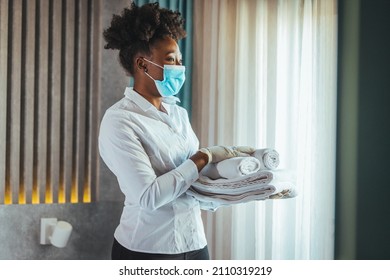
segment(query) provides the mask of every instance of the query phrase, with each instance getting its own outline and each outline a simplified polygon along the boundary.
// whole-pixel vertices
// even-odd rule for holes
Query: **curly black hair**
[[[104,38],[107,43],[104,47],[106,49],[119,49],[119,61],[123,67],[130,75],[134,75],[134,62],[135,56],[140,54],[147,55],[151,53],[150,47],[158,40],[168,36],[177,41],[185,37],[187,32],[184,29],[184,20],[179,11],[174,11],[160,7],[158,2],[146,4],[139,7],[132,1],[130,8],[125,8],[120,15],[113,15],[111,24],[103,33]]]

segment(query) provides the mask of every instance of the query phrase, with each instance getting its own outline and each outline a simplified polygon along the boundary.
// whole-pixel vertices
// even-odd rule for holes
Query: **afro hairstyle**
[[[120,15],[113,15],[110,26],[103,31],[103,36],[106,42],[104,49],[110,49],[119,50],[119,61],[128,74],[134,76],[134,60],[137,55],[151,55],[151,48],[155,42],[162,39],[166,36],[168,36],[177,41],[185,37],[187,32],[184,29],[184,20],[179,11],[174,11],[160,7],[158,2],[146,4],[138,7],[133,1],[129,8],[125,8]]]

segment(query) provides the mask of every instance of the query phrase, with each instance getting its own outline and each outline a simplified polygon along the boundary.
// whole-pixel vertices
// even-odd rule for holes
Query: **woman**
[[[117,177],[121,190],[125,196],[124,209],[118,226],[115,232],[111,259],[209,259],[209,255],[198,201],[185,193],[192,183],[198,179],[199,173],[206,164],[253,152],[253,148],[245,147],[236,148],[217,146],[198,150],[199,142],[192,129],[186,111],[175,104],[173,95],[177,94],[185,80],[185,68],[182,64],[182,57],[177,41],[186,35],[180,13],[159,7],[159,3],[149,4],[138,7],[133,3],[130,8],[125,8],[120,15],[114,15],[111,24],[104,32],[105,49],[119,49],[120,62],[126,72],[134,78],[134,88],[126,88],[123,98],[106,111],[101,123],[99,138],[99,147],[101,156],[106,164]]]

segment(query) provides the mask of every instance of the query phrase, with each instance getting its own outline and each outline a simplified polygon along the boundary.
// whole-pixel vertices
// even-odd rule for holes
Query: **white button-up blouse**
[[[101,123],[99,137],[99,146],[100,154],[106,165],[116,176],[121,190],[125,196],[124,207],[119,224],[115,231],[114,236],[119,243],[130,250],[149,253],[175,254],[203,248],[207,244],[204,232],[200,209],[198,201],[184,193],[199,176],[196,164],[188,158],[197,152],[199,146],[199,142],[191,127],[186,110],[175,104],[162,103],[167,113],[158,110],[150,103],[131,88],[126,88],[124,97],[106,111]]]

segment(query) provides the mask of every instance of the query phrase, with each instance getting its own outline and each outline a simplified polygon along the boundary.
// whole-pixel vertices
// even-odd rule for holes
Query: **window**
[[[280,168],[290,170],[295,174],[298,196],[291,200],[253,202],[223,209],[218,209],[216,213],[204,213],[205,225],[211,254],[214,259],[333,259],[336,134],[336,82],[337,2],[332,0],[274,1],[208,1],[204,0],[195,5],[194,24],[195,43],[194,54],[195,67],[193,83],[194,99],[193,122],[202,146],[217,145],[250,145],[260,148],[273,146],[280,154]]]

